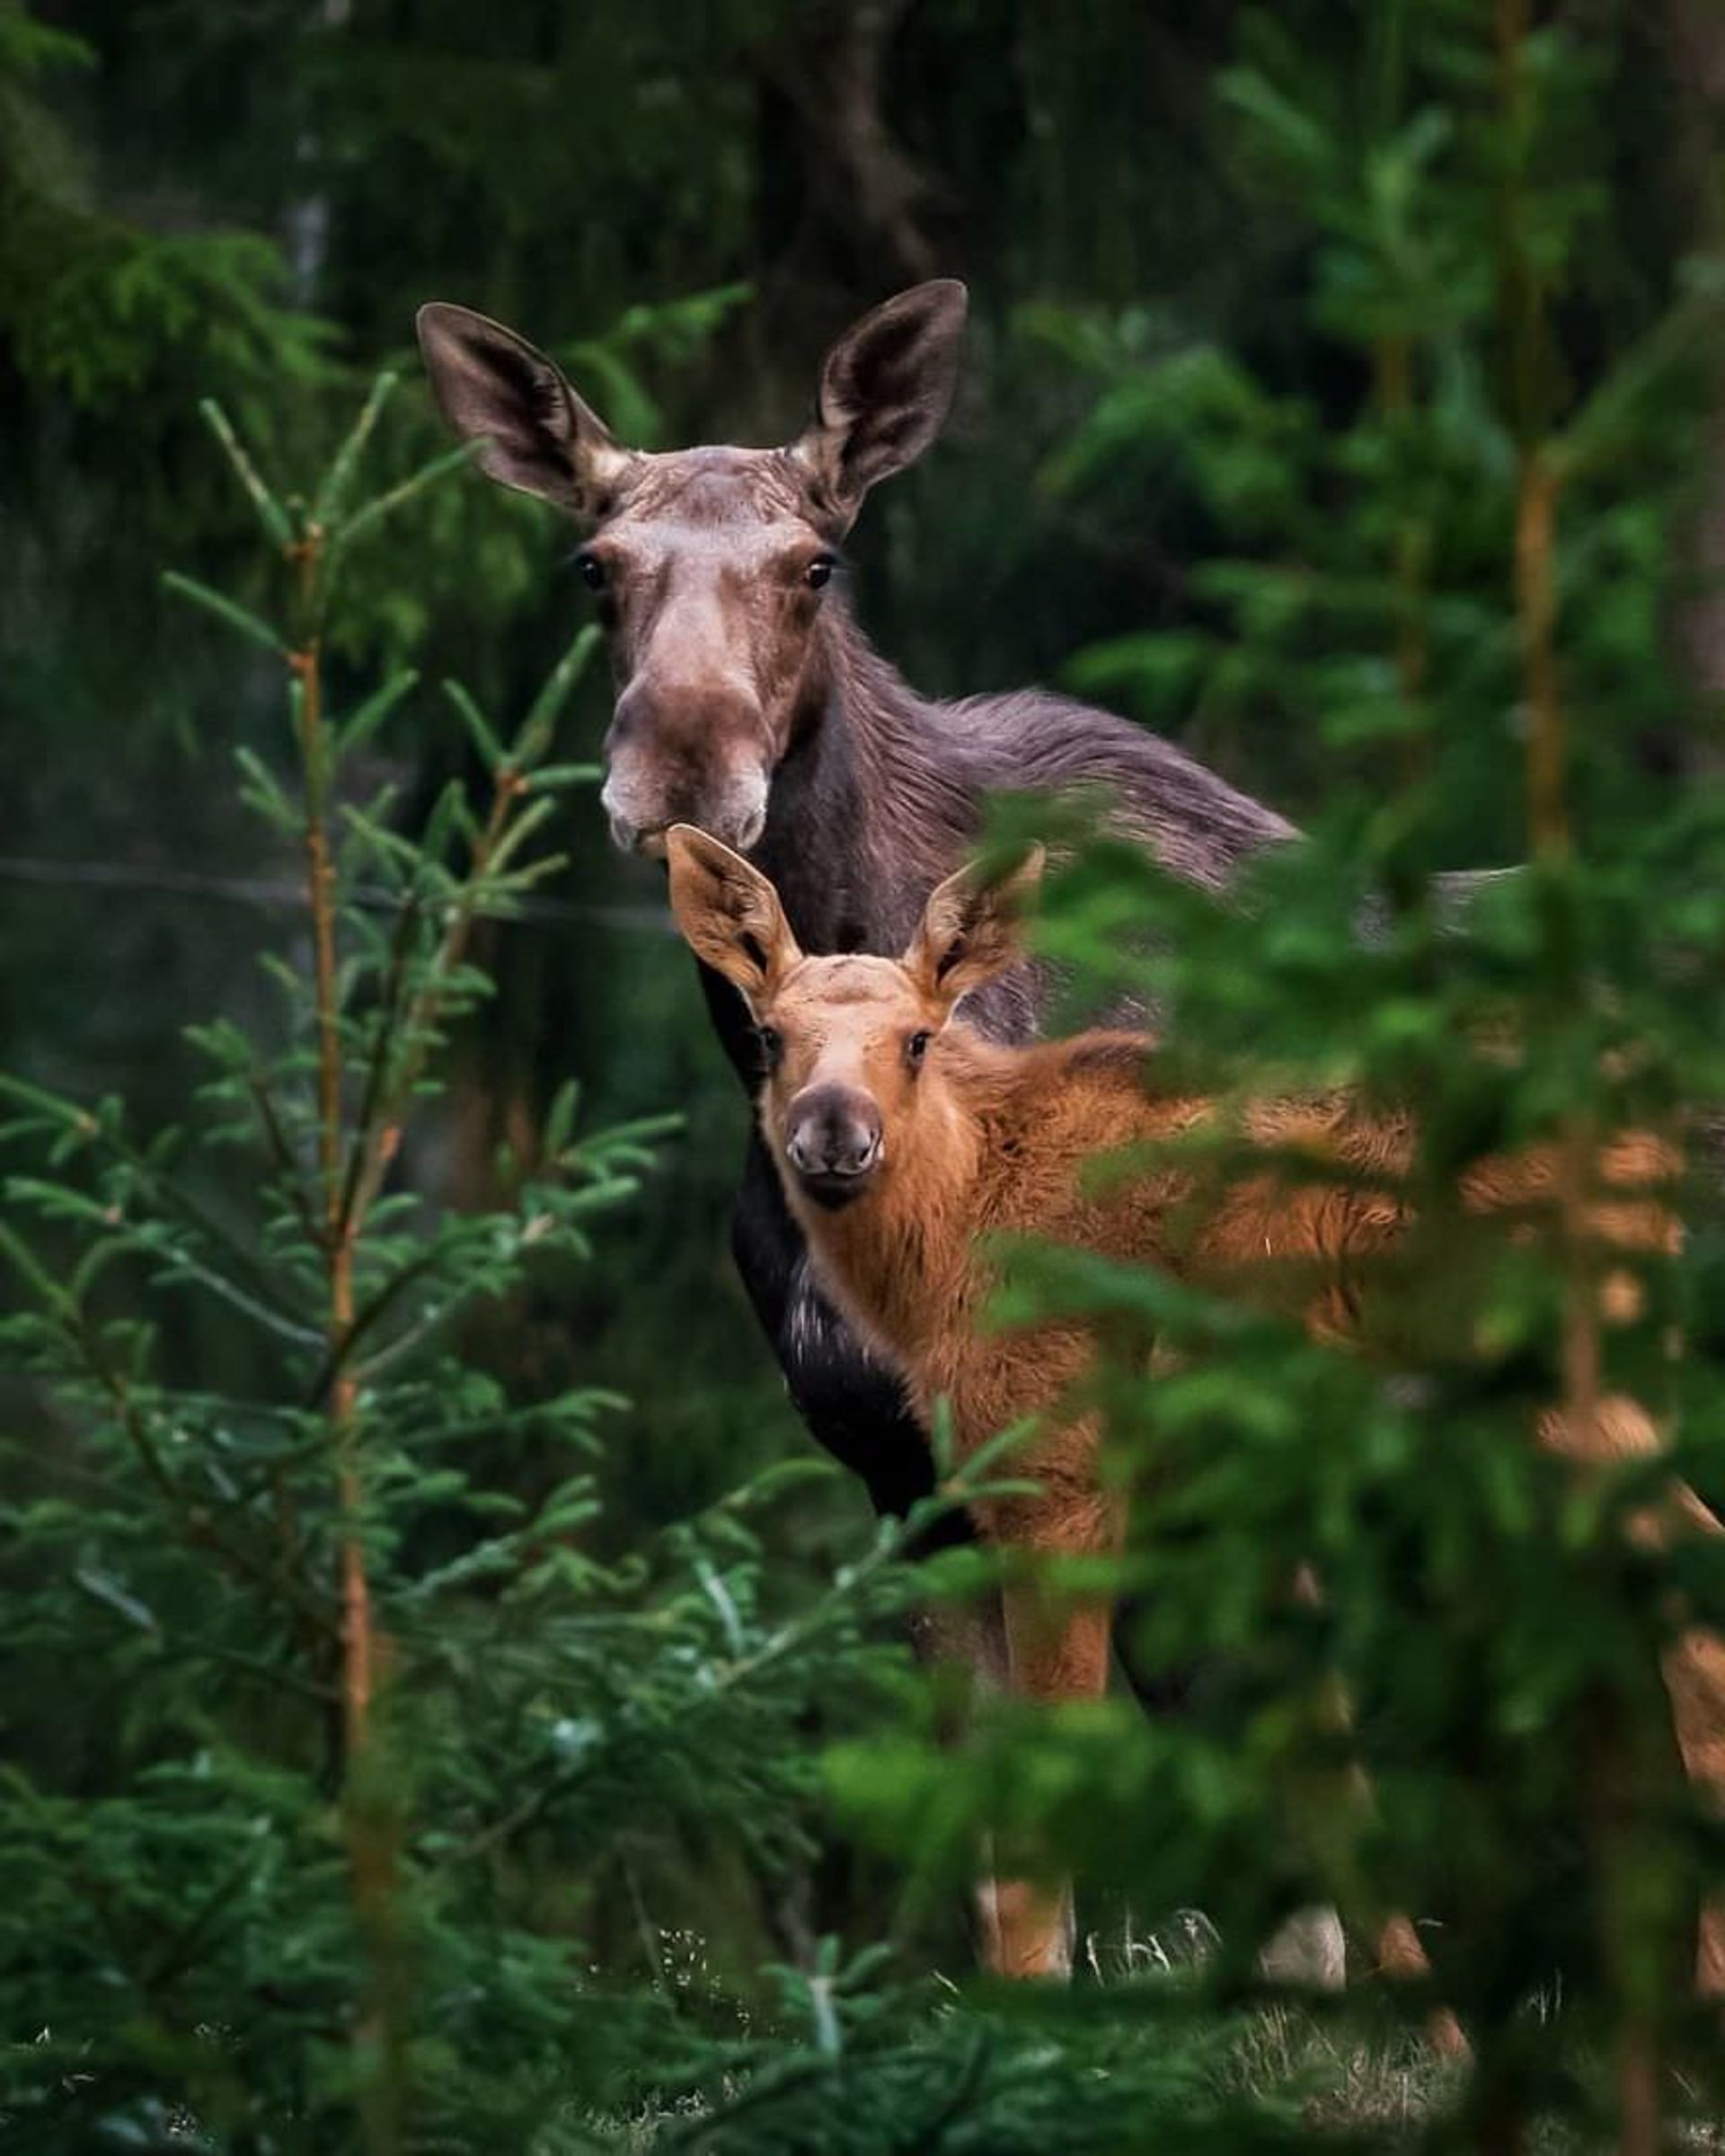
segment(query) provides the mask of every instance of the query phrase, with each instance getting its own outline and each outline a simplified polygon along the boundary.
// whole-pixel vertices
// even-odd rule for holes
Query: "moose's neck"
[[[919,698],[871,645],[840,600],[824,610],[791,747],[774,778],[766,826],[755,859],[776,884],[798,942],[811,955],[856,950],[893,956],[907,944],[929,888],[950,870],[976,826],[979,804],[977,782],[938,727],[934,708]]]
[[[774,774],[756,863],[776,883],[796,940],[811,955],[855,950],[895,957],[905,949],[930,890],[958,864],[978,824],[982,797],[990,789],[1057,792],[1081,785],[1113,800],[1112,821],[1184,880],[1220,890],[1245,854],[1292,834],[1292,826],[1165,741],[1125,720],[1038,689],[937,705],[918,696],[873,649],[836,595],[823,607],[790,747]],[[1039,987],[1029,967],[986,985],[966,1006],[969,1021],[992,1039],[1022,1042],[1035,1035]],[[734,1065],[748,1081],[754,1068],[750,1025],[736,992],[706,975],[712,1016]]]

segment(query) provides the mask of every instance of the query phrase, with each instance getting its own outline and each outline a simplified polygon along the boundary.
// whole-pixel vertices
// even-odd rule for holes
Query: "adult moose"
[[[988,790],[1105,787],[1150,848],[1175,874],[1218,888],[1251,850],[1292,835],[1292,826],[1183,754],[1121,718],[1037,690],[940,704],[920,698],[869,645],[848,606],[836,552],[871,487],[919,459],[941,430],[953,392],[968,296],[962,284],[936,279],[899,294],[862,317],[826,354],[812,421],[788,446],[635,453],[619,444],[549,358],[510,330],[458,305],[429,304],[418,315],[420,343],[438,405],[492,479],[551,501],[586,528],[579,565],[609,635],[617,689],[602,799],[619,847],[659,857],[669,826],[689,822],[749,856],[775,884],[799,945],[809,953],[902,950],[932,889],[959,864]],[[766,1153],[754,1136],[746,1162],[732,1233],[736,1261],[801,1416],[818,1441],[864,1480],[877,1508],[899,1513],[933,1487],[929,1447],[888,1377],[817,1290]],[[977,994],[969,1012],[982,1031],[1004,1041],[1030,1038],[1039,1021],[1035,977],[1022,967]],[[703,968],[712,1018],[729,1057],[751,1092],[757,1082],[757,1044],[746,1006],[731,986]]]

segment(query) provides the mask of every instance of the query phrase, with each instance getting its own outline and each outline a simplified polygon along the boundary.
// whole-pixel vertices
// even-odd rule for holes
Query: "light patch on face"
[[[823,549],[818,535],[803,519],[751,519],[721,525],[699,524],[681,517],[641,518],[624,516],[605,526],[589,548],[620,583],[636,583],[650,592],[683,569],[698,571],[714,568],[747,583],[782,572],[787,580],[793,580],[810,558]]]
[[[629,482],[606,528],[620,530],[653,524],[684,526],[696,532],[735,531],[739,527],[784,525],[810,529],[809,501],[806,475],[795,459],[783,450],[760,450],[725,446],[704,446],[684,450],[638,454],[632,465]]]
[[[606,744],[606,777],[602,799],[615,844],[658,857],[668,823],[688,821],[745,853],[759,842],[772,777],[791,736],[820,614],[821,590],[809,581],[811,565],[829,550],[783,453],[712,448],[638,458],[632,483],[584,550],[602,577],[600,603],[610,637],[618,701]]]
[[[882,1031],[909,1032],[928,1022],[927,1005],[901,967],[892,960],[864,955],[805,958],[791,968],[774,995],[771,1020],[786,1044],[787,1058],[793,1041],[806,1052],[826,1043],[847,1043],[858,1052]]]
[[[908,1053],[909,1039],[918,1032],[938,1033],[947,1014],[920,992],[901,965],[878,956],[849,955],[803,959],[793,966],[756,1014],[762,1026],[777,1034],[780,1045],[776,1067],[770,1073],[766,1099],[774,1130],[783,1131],[784,1117],[799,1095],[816,1086],[840,1086],[874,1102],[887,1139],[882,1153],[891,1155],[894,1124],[901,1124],[915,1098],[917,1074]]]

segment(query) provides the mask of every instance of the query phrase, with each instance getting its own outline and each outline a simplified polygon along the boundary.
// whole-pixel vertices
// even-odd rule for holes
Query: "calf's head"
[[[938,279],[898,295],[861,319],[826,355],[812,422],[794,442],[782,448],[702,447],[664,454],[634,453],[619,444],[550,358],[508,329],[464,308],[438,303],[420,309],[417,328],[434,395],[454,430],[478,444],[477,463],[495,481],[553,501],[585,528],[579,565],[610,639],[617,694],[606,744],[603,800],[618,845],[657,854],[672,823],[690,822],[745,850],[759,837],[773,777],[810,697],[823,596],[838,562],[837,549],[871,486],[920,457],[939,431],[951,397],[967,297],[961,284]]]
[[[861,1197],[916,1154],[946,1102],[942,1038],[961,998],[1022,959],[1017,926],[1042,869],[1039,851],[1006,879],[986,885],[962,870],[935,888],[905,955],[898,960],[862,955],[806,957],[794,941],[773,883],[731,850],[698,829],[677,825],[668,835],[671,902],[679,927],[694,953],[743,993],[757,1028],[763,1052],[762,1123],[782,1171],[813,1202],[833,1209]]]

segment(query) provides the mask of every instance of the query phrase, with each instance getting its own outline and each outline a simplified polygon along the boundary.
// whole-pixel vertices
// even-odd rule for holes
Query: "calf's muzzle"
[[[879,1110],[867,1095],[840,1085],[826,1084],[806,1089],[792,1101],[786,1121],[785,1154],[802,1188],[819,1204],[834,1209],[852,1201],[866,1189],[884,1154]]]

